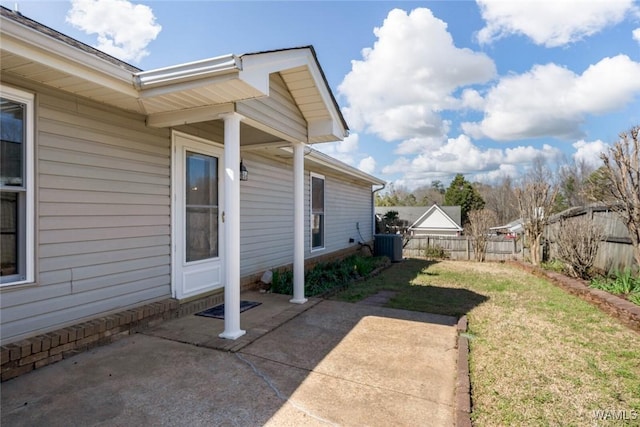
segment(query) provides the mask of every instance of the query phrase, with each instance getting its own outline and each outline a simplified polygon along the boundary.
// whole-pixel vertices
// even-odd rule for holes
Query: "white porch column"
[[[235,340],[247,332],[240,329],[240,185],[239,176],[240,154],[240,122],[243,117],[235,112],[224,116],[224,207],[223,217],[224,237],[224,272],[225,277],[224,302],[225,306],[224,319],[224,332],[218,335],[222,338]]]
[[[307,302],[307,300],[304,296],[304,150],[305,146],[303,142],[293,143],[293,150],[294,172],[293,176],[294,182],[294,245],[293,268],[293,297],[289,302],[300,304]]]

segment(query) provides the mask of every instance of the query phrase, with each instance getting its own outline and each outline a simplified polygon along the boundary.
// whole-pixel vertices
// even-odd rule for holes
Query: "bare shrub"
[[[589,270],[593,267],[600,242],[604,236],[604,229],[587,216],[585,215],[580,217],[574,217],[562,220],[559,228],[555,236],[557,247],[558,258],[566,264],[570,274],[575,277],[585,279],[589,279]]]
[[[494,211],[487,209],[469,211],[468,215],[467,232],[469,235],[473,237],[474,253],[475,260],[482,263],[485,259],[488,240],[489,228],[496,225],[497,221],[497,216]]]

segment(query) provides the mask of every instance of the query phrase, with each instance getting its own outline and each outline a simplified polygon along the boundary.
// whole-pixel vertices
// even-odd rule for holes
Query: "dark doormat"
[[[216,306],[195,314],[200,316],[216,318],[220,319],[224,319],[224,303]],[[240,311],[241,313],[245,311],[255,307],[261,305],[261,302],[244,301],[244,300],[240,302]]]

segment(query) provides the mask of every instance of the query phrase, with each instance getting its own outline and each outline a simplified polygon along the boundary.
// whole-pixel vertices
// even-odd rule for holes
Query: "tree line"
[[[541,157],[534,159],[532,166],[518,182],[508,176],[504,176],[494,185],[468,181],[463,174],[457,174],[446,189],[441,181],[434,181],[429,185],[420,187],[412,191],[391,185],[385,194],[376,194],[376,206],[429,206],[435,203],[442,205],[461,206],[462,221],[465,232],[475,238],[481,262],[484,255],[482,249],[489,227],[504,225],[516,219],[522,219],[526,244],[530,249],[531,262],[535,265],[540,264],[539,249],[544,229],[550,216],[572,207],[584,206],[593,203],[608,204],[618,214],[628,229],[634,249],[634,257],[640,266],[640,125],[620,134],[618,141],[600,155],[601,164],[595,168],[582,161],[566,162],[553,168]],[[579,234],[600,233],[590,226],[583,229]],[[582,246],[574,241],[568,245]],[[579,240],[582,236],[575,236],[574,240]],[[577,270],[584,271],[584,265]]]

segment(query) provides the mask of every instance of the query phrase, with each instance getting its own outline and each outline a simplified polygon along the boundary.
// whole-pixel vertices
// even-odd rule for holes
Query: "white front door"
[[[174,131],[172,138],[172,183],[173,187],[172,192],[172,234],[173,238],[172,263],[172,290],[174,298],[183,299],[222,287],[223,271],[223,231],[222,220],[223,184],[223,146],[206,140]]]

